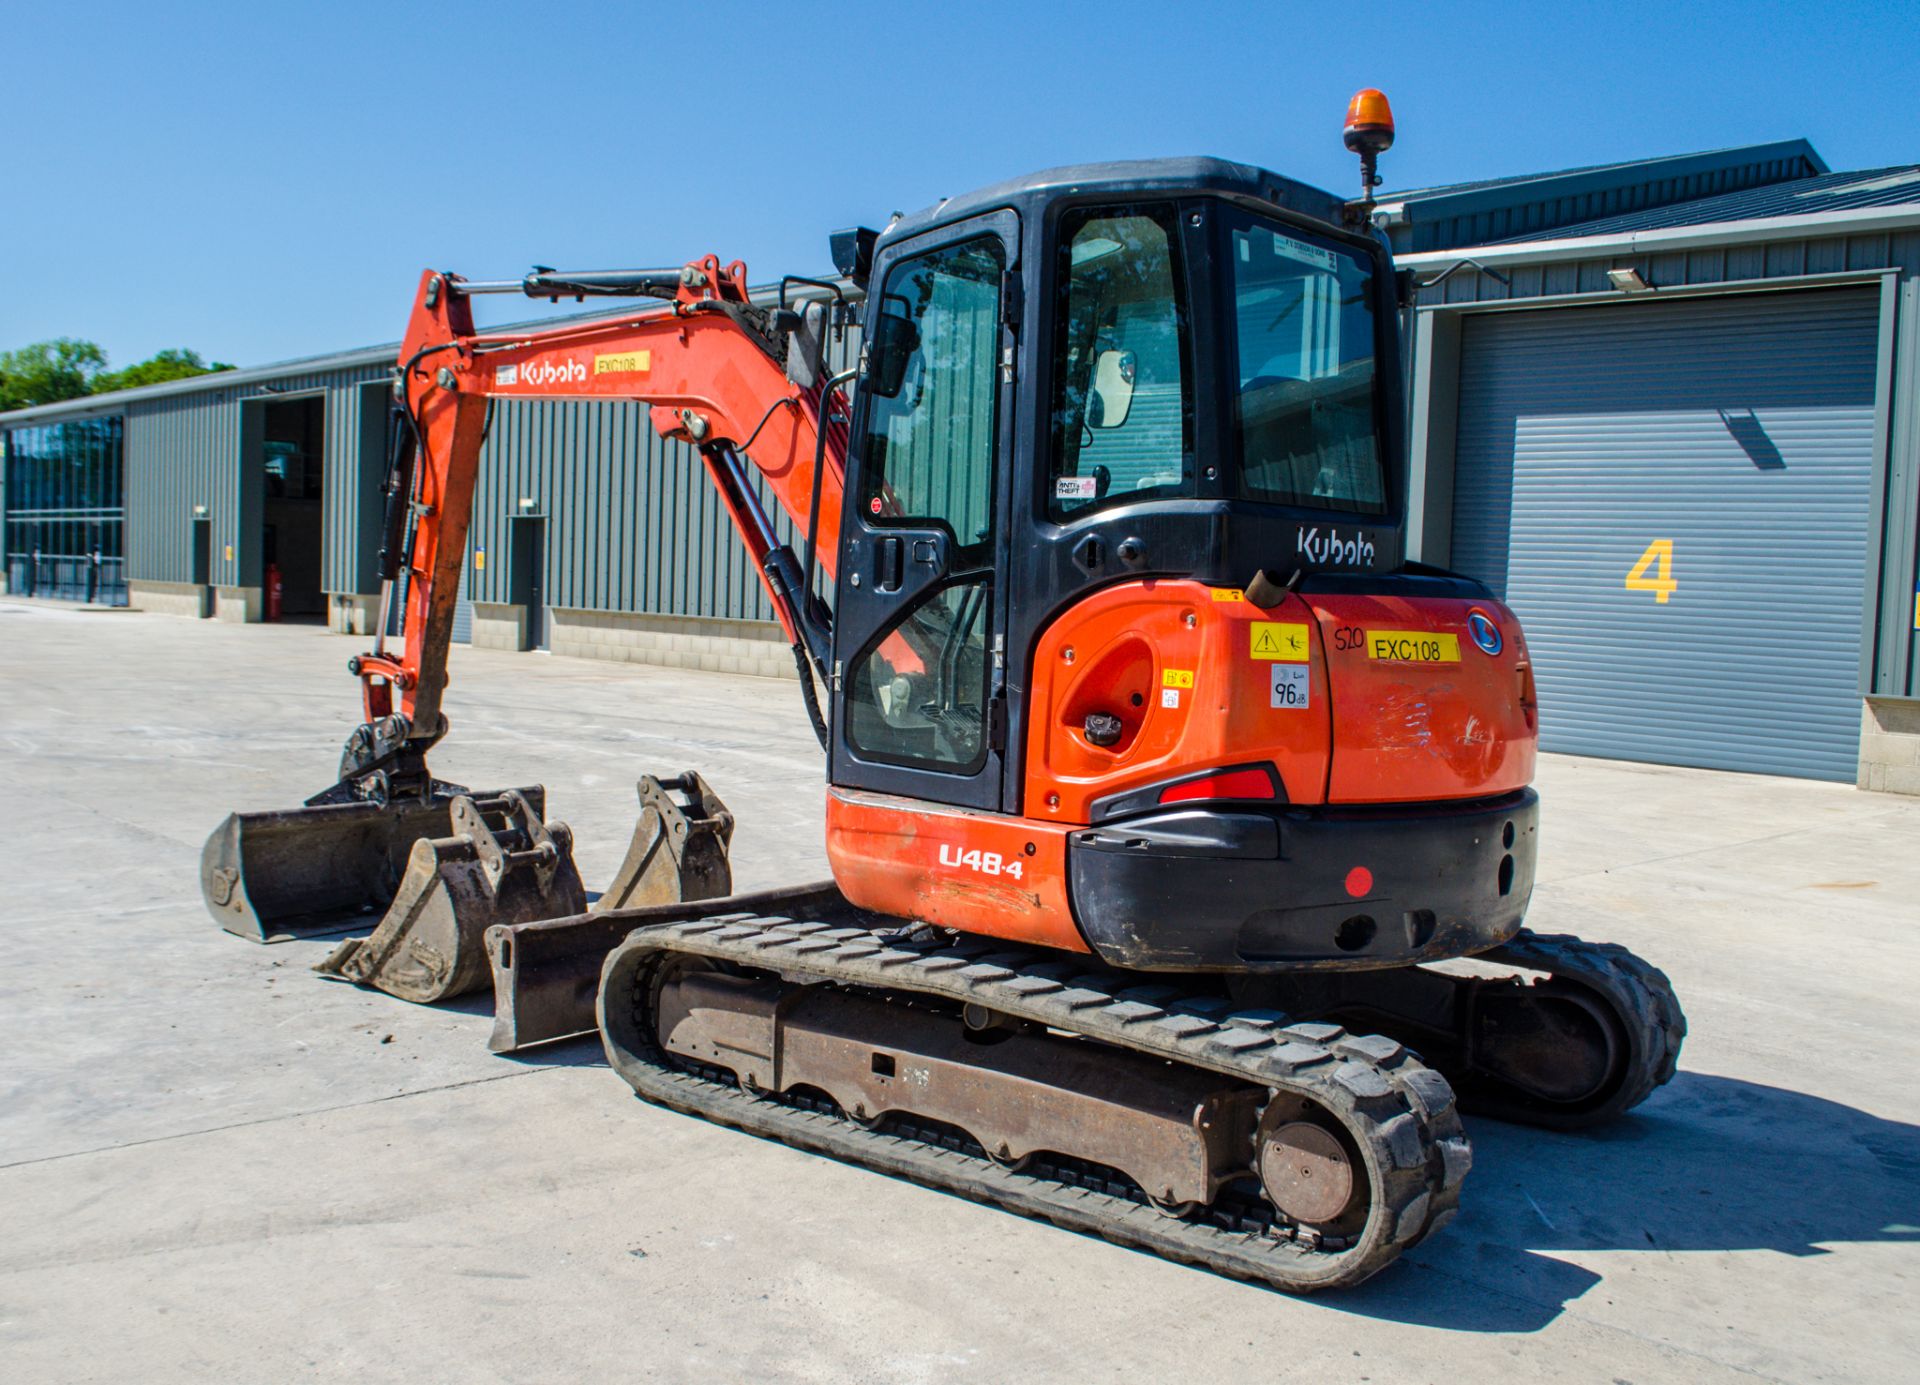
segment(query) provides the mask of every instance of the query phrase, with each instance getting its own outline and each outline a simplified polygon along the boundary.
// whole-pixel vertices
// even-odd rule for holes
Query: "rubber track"
[[[846,926],[745,915],[658,925],[635,933],[609,956],[600,999],[601,1027],[611,1065],[641,1096],[662,1105],[1210,1270],[1296,1293],[1349,1286],[1369,1277],[1452,1218],[1471,1154],[1447,1081],[1390,1038],[1349,1034],[1331,1023],[1288,1025],[1274,1012],[1239,1012],[1215,998],[1182,998],[1169,986],[1149,985],[1046,953],[975,938],[909,937],[864,926],[871,916],[855,914]],[[652,969],[675,953],[723,960],[802,982],[821,981],[977,1003],[1004,1014],[1308,1098],[1338,1118],[1360,1146],[1374,1194],[1366,1228],[1343,1244],[1277,1220],[1262,1198],[1263,1219],[1221,1204],[1180,1219],[1156,1210],[1128,1188],[1097,1177],[1075,1181],[1002,1167],[953,1140],[939,1142],[861,1125],[836,1112],[743,1091],[735,1082],[688,1070],[658,1046],[650,1006]]]
[[[1476,958],[1549,973],[1552,977],[1584,986],[1602,998],[1617,1014],[1628,1041],[1629,1060],[1617,1086],[1607,1099],[1588,1109],[1571,1113],[1547,1112],[1477,1096],[1463,1098],[1463,1107],[1471,1113],[1566,1129],[1590,1127],[1615,1118],[1640,1103],[1674,1076],[1688,1025],[1671,982],[1663,972],[1621,945],[1591,942],[1569,935],[1540,935],[1524,929],[1508,942]]]

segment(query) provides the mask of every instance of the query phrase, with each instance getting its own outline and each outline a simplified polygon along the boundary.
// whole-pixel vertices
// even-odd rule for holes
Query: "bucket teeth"
[[[315,969],[413,1001],[427,1003],[462,995],[485,986],[489,973],[484,935],[489,927],[583,913],[585,893],[572,858],[572,836],[564,823],[545,823],[526,794],[510,789],[488,799],[456,795],[448,806],[449,832],[414,841],[389,909],[370,937],[345,940]]]

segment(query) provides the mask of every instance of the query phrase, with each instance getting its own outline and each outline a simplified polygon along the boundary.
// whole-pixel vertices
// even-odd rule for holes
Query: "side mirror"
[[[908,365],[919,344],[919,332],[916,322],[910,317],[884,309],[879,316],[868,353],[868,371],[865,386],[875,396],[892,399],[898,396],[904,382]]]
[[[772,317],[773,331],[787,336],[786,373],[789,381],[805,390],[817,389],[825,359],[824,343],[829,329],[829,308],[826,300],[809,300],[795,310],[776,310]]]
[[[1124,424],[1130,412],[1137,370],[1136,358],[1133,352],[1115,349],[1101,350],[1096,356],[1086,421],[1091,428],[1106,429],[1118,428]]]

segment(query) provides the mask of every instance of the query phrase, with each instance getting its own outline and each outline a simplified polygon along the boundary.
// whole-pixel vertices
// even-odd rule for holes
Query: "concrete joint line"
[[[158,1144],[349,1110],[505,1080],[559,1070],[568,1065],[554,1065],[546,1067],[531,1067],[495,1075],[391,1094],[362,1101],[290,1112],[201,1129],[50,1155],[24,1159],[0,1165],[0,1173],[19,1168]]]

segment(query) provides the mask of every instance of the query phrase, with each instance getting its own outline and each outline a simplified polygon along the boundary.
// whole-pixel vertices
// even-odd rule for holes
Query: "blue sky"
[[[1911,3],[1662,3],[1489,5],[1124,3],[652,4],[491,3],[148,4],[16,5],[5,22],[7,131],[0,159],[0,349],[60,334],[97,339],[119,366],[171,345],[247,365],[393,339],[401,330],[417,270],[428,264],[482,278],[515,276],[535,261],[571,267],[677,263],[710,251],[747,260],[755,280],[826,268],[826,233],[1032,169],[1090,159],[1208,153],[1250,161],[1346,193],[1356,176],[1338,135],[1347,96],[1368,84],[1389,92],[1401,135],[1382,167],[1393,188],[1806,136],[1836,170],[1920,161],[1913,93],[1920,38]],[[494,301],[496,315],[526,313],[518,299]]]

